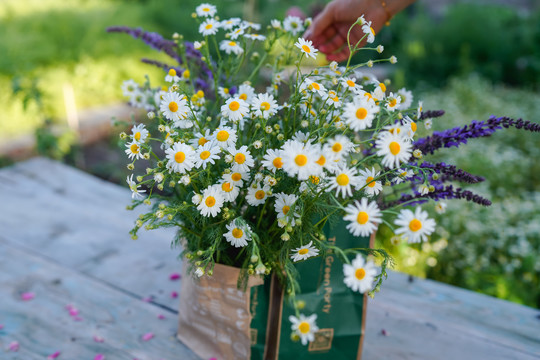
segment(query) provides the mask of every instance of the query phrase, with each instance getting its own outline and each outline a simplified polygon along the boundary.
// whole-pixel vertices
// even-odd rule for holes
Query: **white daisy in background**
[[[402,127],[405,129],[405,134],[408,139],[412,140],[417,130],[417,124],[410,117],[406,116],[402,119],[403,125]]]
[[[200,132],[197,132],[194,136],[194,138],[189,141],[189,144],[196,148],[204,145],[208,142],[213,140],[212,139],[211,133],[209,129],[205,129],[204,134]]]
[[[223,87],[219,86],[221,87],[218,87],[218,93],[222,98],[227,99],[231,97],[229,88]]]
[[[123,96],[131,98],[138,90],[139,86],[138,85],[133,79],[131,79],[123,81],[121,88],[123,95]]]
[[[345,121],[351,130],[358,131],[366,129],[372,126],[372,122],[376,115],[379,111],[379,107],[376,106],[374,101],[368,98],[364,97],[355,97],[352,103],[346,103],[343,115]]]
[[[145,108],[147,105],[148,101],[147,94],[140,89],[136,89],[130,98],[129,103],[131,105],[134,107],[139,108]]]
[[[186,118],[189,110],[185,96],[181,96],[174,92],[169,92],[163,96],[163,98],[160,104],[160,110],[167,119],[173,121],[181,120]]]
[[[392,111],[398,110],[401,102],[401,97],[395,95],[391,92],[386,98],[386,102],[385,106],[387,110]]]
[[[329,152],[333,154],[335,158],[344,158],[349,154],[353,147],[353,143],[349,139],[349,138],[343,135],[338,135],[333,138],[328,140],[328,142],[324,146],[324,152]]]
[[[249,181],[249,173],[241,172],[235,171],[237,172],[234,172],[226,173],[222,175],[222,179],[225,181],[231,182],[236,186],[240,188],[243,187],[244,181]]]
[[[274,19],[273,20],[272,18],[271,23],[272,28],[277,29],[281,29],[281,24],[280,20]]]
[[[405,110],[409,109],[412,104],[413,100],[413,96],[412,92],[404,88],[402,88],[397,91],[397,96],[399,96],[401,101],[400,102],[400,106],[399,104],[398,110]]]
[[[235,247],[244,247],[248,245],[248,243],[251,239],[248,234],[251,232],[250,226],[246,224],[240,225],[235,221],[233,221],[226,226],[228,231],[223,235],[230,244]]]
[[[178,142],[175,142],[170,148],[165,151],[168,161],[166,165],[170,172],[174,172],[178,173],[183,174],[192,169],[194,165],[195,157],[195,152],[191,146],[189,145]]]
[[[259,34],[245,34],[244,37],[253,40],[264,41],[266,40],[266,36]]]
[[[398,134],[393,134],[389,132],[381,133],[375,144],[377,149],[377,156],[383,156],[382,163],[385,166],[391,169],[400,167],[400,163],[408,161],[410,159],[412,151],[412,143],[403,136]]]
[[[248,27],[254,30],[259,31],[261,29],[261,25],[260,24],[249,21],[244,20],[243,22],[242,20],[242,25],[246,27]]]
[[[200,24],[199,29],[199,33],[200,33],[204,36],[214,35],[218,32],[220,25],[220,23],[212,18],[209,18]]]
[[[203,3],[196,7],[196,12],[197,16],[202,17],[213,17],[216,13],[217,10],[215,6],[207,3]]]
[[[246,101],[247,103],[251,103],[255,95],[255,91],[253,87],[248,84],[241,84],[238,88],[237,94],[235,96],[242,100]]]
[[[194,157],[195,167],[198,168],[203,167],[201,168],[206,169],[207,164],[215,164],[215,160],[217,160],[220,158],[219,154],[221,150],[219,146],[214,142],[206,142],[204,145],[200,146],[196,149],[196,152]]]
[[[433,219],[428,219],[428,213],[424,211],[419,207],[417,207],[414,213],[408,209],[402,209],[394,222],[399,228],[394,232],[397,234],[408,238],[408,243],[416,243],[426,241],[428,236],[434,232],[436,223]]]
[[[333,90],[331,90],[327,92],[329,93],[324,94],[323,99],[324,100],[330,104],[334,106],[334,108],[340,108],[342,104],[342,103],[336,92]]]
[[[301,33],[305,30],[302,19],[296,16],[288,16],[283,22],[283,26],[284,30],[293,34],[294,35],[300,34]]]
[[[281,152],[278,148],[278,150],[272,149],[267,149],[267,151],[263,158],[262,162],[262,166],[271,171],[274,173],[283,167],[283,162]]]
[[[398,184],[414,176],[414,172],[410,169],[406,169],[400,168],[396,170],[394,174],[398,176],[391,180],[396,184]]]
[[[307,54],[305,55],[314,59],[316,58],[318,50],[311,44],[313,44],[311,40],[304,40],[306,39],[300,37],[296,43],[294,45],[300,49],[302,53]]]
[[[319,250],[314,246],[312,241],[311,241],[306,245],[302,246],[293,250],[295,253],[290,256],[293,261],[295,262],[303,260],[305,260],[311,257],[316,256],[319,254]]]
[[[237,135],[235,130],[231,127],[223,126],[216,129],[212,135],[212,140],[215,140],[221,148],[225,148],[234,147],[236,143],[237,139]]]
[[[236,41],[232,40],[224,40],[222,41],[221,41],[219,46],[220,50],[225,51],[226,54],[230,54],[233,53],[237,55],[238,55],[242,54],[244,50],[243,49]]]
[[[132,193],[132,199],[136,199],[143,198],[142,192],[143,193],[147,192],[145,191],[147,190],[139,189],[140,184],[139,186],[134,180],[133,182],[133,174],[131,174],[131,176],[126,176],[126,181]]]
[[[341,79],[341,82],[344,87],[344,89],[352,91],[357,91],[355,90],[361,89],[361,86],[356,83],[356,79],[351,77],[349,77]]]
[[[302,345],[307,345],[308,342],[314,341],[314,335],[319,329],[315,322],[317,318],[317,314],[313,314],[308,317],[302,314],[298,318],[293,315],[289,316],[289,321],[292,323],[291,330],[295,332],[300,338]]]
[[[229,98],[224,105],[221,106],[221,112],[224,117],[229,119],[234,122],[238,122],[245,116],[249,114],[249,110],[247,102],[239,98]]]
[[[260,183],[256,183],[256,187],[250,186],[248,189],[246,197],[246,200],[250,206],[257,206],[265,203],[266,200],[268,196],[267,192],[271,189],[270,188],[267,184],[261,187]]]
[[[317,144],[313,146],[317,149],[317,160],[314,162],[319,166],[318,170],[313,174],[318,175],[323,174],[323,170],[325,169],[330,172],[335,171],[339,165],[339,161],[340,159],[336,157],[334,153],[329,151],[324,150],[321,144]]]
[[[295,226],[295,219],[299,218],[301,214],[295,213],[289,214],[290,210],[298,199],[298,196],[291,194],[279,193],[274,195],[276,199],[274,206],[278,219],[286,218],[290,219],[291,226]]]
[[[312,92],[319,94],[320,96],[324,96],[326,93],[326,89],[322,83],[314,81],[308,78],[306,78],[304,82],[302,84],[300,88],[301,91],[305,89],[307,89],[311,91]]]
[[[384,99],[386,96],[386,85],[384,84],[385,83],[379,82],[371,94],[374,100],[376,101]]]
[[[129,159],[142,159],[143,157],[141,150],[140,143],[136,141],[131,141],[133,142],[128,143],[125,145],[127,149],[125,151],[126,155],[127,154]]]
[[[255,163],[253,158],[249,151],[248,152],[248,147],[244,145],[239,148],[240,149],[230,148],[228,149],[229,153],[233,156],[232,171],[237,172],[249,172],[251,167],[253,167]]]
[[[350,265],[346,264],[343,265],[344,283],[352,290],[362,294],[372,290],[374,286],[374,282],[379,270],[371,260],[366,262],[364,258],[361,254],[357,254],[356,258],[352,260]]]
[[[372,169],[368,169],[360,170],[359,173],[360,179],[360,183],[359,187],[363,187],[364,192],[369,196],[374,196],[379,194],[382,190],[382,182],[375,180],[380,174],[380,172],[376,172],[374,167],[370,168]]]
[[[237,17],[234,17],[229,19],[221,21],[221,27],[226,30],[232,30],[233,28],[233,27],[237,26],[241,23],[241,19]]]
[[[343,198],[346,198],[352,196],[352,187],[358,187],[360,184],[360,180],[355,169],[343,166],[337,169],[334,174],[330,175],[327,179],[329,185],[326,191],[331,191],[336,188],[336,192],[335,196],[338,197],[340,193]]]
[[[437,204],[435,206],[435,210],[438,214],[442,214],[446,212],[447,204],[446,202],[437,202]]]
[[[278,109],[278,105],[273,96],[266,93],[262,93],[254,97],[251,104],[255,115],[262,117],[266,119],[276,114]]]
[[[240,189],[237,185],[236,187],[233,181],[224,181],[226,180],[222,181],[220,185],[219,184],[225,202],[231,202],[235,200],[239,194],[240,193]]]
[[[239,27],[231,32],[227,33],[227,36],[232,40],[234,40],[239,39],[237,38],[245,33],[245,27],[239,26],[241,27]]]
[[[134,142],[140,143],[144,143],[146,140],[149,134],[148,130],[145,128],[144,124],[139,124],[134,126],[133,126],[131,130],[132,134],[131,136]]]
[[[197,207],[197,208],[203,216],[210,217],[215,217],[220,212],[224,202],[224,199],[220,190],[213,186],[211,186],[203,191],[201,200]]]
[[[315,148],[309,144],[304,144],[301,142],[292,140],[284,144],[282,149],[283,168],[288,175],[292,177],[296,177],[300,180],[307,180],[310,175],[318,172],[318,166],[315,162],[319,157]]]
[[[365,22],[363,26],[362,24],[362,30],[367,36],[367,37],[366,41],[369,43],[373,43],[375,39],[375,33],[374,29],[371,26],[371,21],[367,21],[369,22]]]
[[[177,77],[177,73],[175,69],[171,68],[165,77],[165,81],[167,82],[176,83],[180,81],[181,79],[178,75]]]
[[[352,204],[350,204],[345,208],[346,214],[343,219],[351,222],[345,227],[355,236],[369,236],[374,232],[382,221],[381,217],[382,215],[375,201],[368,203],[367,198],[362,198],[360,202],[356,201]]]

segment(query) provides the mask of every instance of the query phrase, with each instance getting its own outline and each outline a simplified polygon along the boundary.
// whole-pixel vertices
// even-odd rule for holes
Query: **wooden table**
[[[179,251],[169,249],[173,230],[141,231],[138,241],[131,240],[128,233],[137,214],[124,209],[130,202],[130,190],[101,180],[59,163],[42,158],[36,158],[0,170],[0,325],[0,359],[42,360],[57,351],[61,351],[60,360],[91,360],[99,353],[106,355],[106,360],[127,359],[154,360],[199,359],[175,337],[178,299],[171,294],[179,289],[179,281],[170,281],[169,274],[180,271]],[[405,274],[391,273],[382,290],[368,305],[364,359],[540,359],[540,311],[432,281],[415,279],[411,283]],[[32,291],[36,297],[28,301],[21,300],[21,294]],[[16,340],[20,346],[17,352],[5,350]],[[68,313],[68,305],[79,309],[79,316]],[[142,335],[152,332],[153,339],[142,341]],[[103,338],[105,342],[95,342],[94,335]]]

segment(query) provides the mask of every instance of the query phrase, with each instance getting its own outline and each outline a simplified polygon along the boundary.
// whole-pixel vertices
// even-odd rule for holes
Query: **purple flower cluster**
[[[165,53],[171,57],[176,60],[181,64],[182,60],[176,50],[178,45],[173,41],[164,39],[160,34],[153,32],[147,32],[140,28],[132,28],[125,26],[113,26],[106,29],[107,32],[115,32],[126,33],[137,39],[140,39],[148,45],[157,50]]]
[[[447,164],[443,162],[434,164],[427,162],[423,162],[420,166],[420,168],[431,169],[436,173],[442,175],[440,178],[441,181],[452,180],[460,181],[472,184],[481,182],[485,180],[485,178],[471,174],[461,169],[459,169],[454,165]]]
[[[422,112],[418,120],[419,121],[427,119],[440,117],[444,115],[446,111],[442,110],[427,110],[429,111]]]
[[[460,188],[454,189],[453,185],[447,185],[427,194],[424,195],[417,193],[413,195],[409,194],[404,194],[397,200],[385,203],[381,205],[381,209],[385,209],[390,208],[399,204],[407,203],[409,205],[420,204],[425,202],[429,199],[432,199],[436,201],[447,199],[463,199],[485,206],[491,206],[491,201],[468,190],[464,190]]]
[[[491,136],[498,129],[513,127],[533,132],[540,132],[540,124],[534,123],[520,119],[516,120],[506,117],[496,117],[492,116],[486,121],[472,121],[472,124],[446,130],[442,132],[434,132],[432,136],[419,139],[414,143],[414,149],[420,150],[425,154],[433,154],[437,149],[444,148],[457,147],[461,144],[467,143],[468,139]]]

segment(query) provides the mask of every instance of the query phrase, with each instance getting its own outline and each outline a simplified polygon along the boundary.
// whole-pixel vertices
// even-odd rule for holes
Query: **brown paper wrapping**
[[[237,283],[240,269],[215,263],[213,276],[203,276],[197,279],[187,272],[187,262],[184,260],[180,298],[178,338],[203,359],[208,359],[214,357],[220,360],[249,360],[251,353],[250,324],[251,320],[250,309],[250,288],[264,283],[262,277],[249,277],[248,287],[245,292],[237,288]]]

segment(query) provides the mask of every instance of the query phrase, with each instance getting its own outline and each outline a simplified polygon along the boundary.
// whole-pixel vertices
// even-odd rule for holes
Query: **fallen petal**
[[[32,300],[35,296],[35,293],[31,292],[26,292],[21,294],[21,299],[24,301]]]
[[[101,354],[97,354],[94,359],[95,360],[105,360],[105,355]]]
[[[146,302],[151,302],[153,300],[153,296],[149,296],[141,299],[143,300],[141,301]]]
[[[154,334],[150,332],[151,333],[147,333],[142,336],[142,340],[144,341],[148,341],[154,337]]]
[[[47,357],[47,360],[52,360],[58,358],[60,355],[61,354],[60,351],[56,351],[56,352],[52,354]]]
[[[9,344],[8,349],[8,351],[12,351],[14,352],[18,351],[20,347],[18,342],[17,341],[13,341]]]
[[[162,314],[159,314],[158,316],[158,320],[159,319],[163,320],[167,318]]]
[[[181,278],[181,275],[178,273],[172,273],[170,276],[170,280],[177,280]]]
[[[104,338],[100,336],[96,335],[94,335],[93,338],[94,341],[98,343],[102,343],[104,342]]]
[[[178,297],[178,293],[176,291],[172,291],[174,292],[171,292],[171,297],[173,298],[177,298]]]

